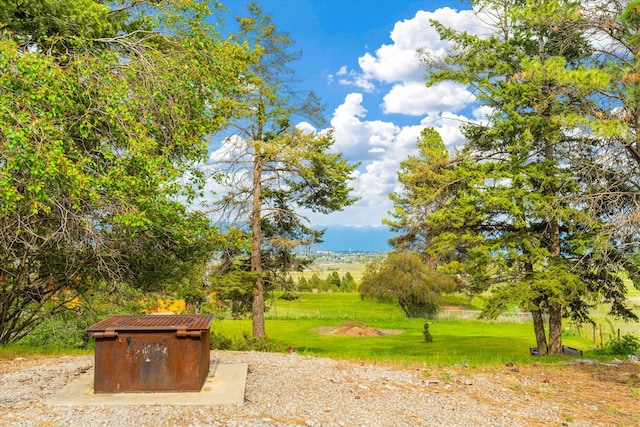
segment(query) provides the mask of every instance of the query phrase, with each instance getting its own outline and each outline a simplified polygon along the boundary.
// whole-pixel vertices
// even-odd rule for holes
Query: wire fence
[[[438,313],[437,318],[446,320],[455,319],[460,319],[471,320],[480,318],[481,310],[443,310]],[[533,320],[530,312],[504,312],[495,319],[495,321],[517,323],[523,323]]]
[[[389,313],[384,311],[368,310],[325,310],[315,309],[311,310],[303,309],[272,309],[265,313],[265,319],[276,319],[280,320],[295,319],[331,319],[354,320],[400,320],[406,318],[396,313]]]
[[[296,308],[297,309],[281,308],[273,308],[265,314],[265,318],[282,320],[293,319],[332,319],[355,320],[399,320],[406,319],[406,316],[397,313],[390,313],[385,311],[369,310],[323,310],[317,309],[311,310]],[[473,320],[479,318],[481,310],[441,310],[435,318],[445,320]],[[532,320],[531,314],[527,312],[504,312],[493,321],[501,322],[524,323]]]

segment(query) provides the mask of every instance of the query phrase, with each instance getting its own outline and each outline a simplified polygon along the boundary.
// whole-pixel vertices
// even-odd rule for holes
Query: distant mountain
[[[326,230],[323,238],[324,242],[313,247],[314,251],[359,252],[367,251],[370,252],[389,252],[391,248],[386,241],[395,235],[386,227],[364,226],[360,227],[333,225],[328,226],[317,226],[316,229],[321,230]]]

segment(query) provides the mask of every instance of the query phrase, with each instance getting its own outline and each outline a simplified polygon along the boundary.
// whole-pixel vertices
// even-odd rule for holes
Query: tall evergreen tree
[[[349,178],[356,165],[350,165],[341,155],[330,152],[334,142],[331,132],[316,134],[304,131],[294,126],[294,120],[303,118],[316,123],[322,123],[322,109],[314,92],[297,92],[290,63],[299,58],[300,53],[293,50],[293,42],[287,34],[278,30],[269,16],[255,2],[248,5],[249,16],[236,18],[240,27],[236,39],[249,48],[249,68],[239,101],[245,108],[233,125],[234,136],[226,139],[225,170],[229,185],[218,205],[223,220],[240,226],[249,218],[248,227],[252,232],[251,257],[251,271],[258,276],[254,284],[252,317],[253,321],[253,336],[265,337],[264,312],[265,252],[291,252],[296,246],[315,242],[321,237],[295,209],[303,209],[324,212],[340,210],[355,201],[349,194]]]
[[[573,115],[565,118],[565,126],[578,129],[582,138],[582,146],[575,153],[584,159],[577,167],[577,171],[585,187],[579,202],[608,220],[609,226],[602,232],[606,238],[617,241],[617,245],[629,252],[637,251],[637,231],[640,226],[640,176],[638,172],[640,163],[640,41],[640,1],[607,0],[582,2],[579,17],[570,24],[584,32],[592,42],[590,46],[593,52],[585,66],[586,71],[582,73],[582,79],[565,80],[567,85],[580,101]]]
[[[455,191],[422,222],[431,235],[427,251],[438,258],[447,253],[447,268],[464,273],[469,280],[490,285],[493,293],[485,315],[495,316],[511,302],[531,311],[538,350],[542,354],[561,354],[562,316],[569,315],[581,320],[588,319],[588,309],[602,299],[612,304],[612,312],[633,317],[624,304],[625,287],[620,274],[630,267],[611,241],[597,238],[605,225],[603,218],[575,203],[583,189],[574,172],[575,153],[582,141],[563,126],[581,102],[575,98],[572,84],[585,77],[600,78],[598,73],[590,73],[581,66],[590,53],[587,42],[575,26],[565,25],[578,17],[579,1],[488,0],[475,2],[479,12],[492,17],[494,26],[487,36],[480,37],[454,31],[436,23],[440,36],[453,44],[453,50],[442,63],[429,62],[429,84],[451,79],[474,89],[478,102],[492,110],[485,124],[468,123],[463,129],[468,141],[462,154],[463,161],[452,165],[444,176],[446,189],[455,183]],[[427,178],[420,164],[405,163],[417,176]],[[409,204],[426,207],[434,197],[424,196]],[[443,157],[427,159],[426,171],[431,172]],[[542,315],[549,317],[549,335],[547,339]]]

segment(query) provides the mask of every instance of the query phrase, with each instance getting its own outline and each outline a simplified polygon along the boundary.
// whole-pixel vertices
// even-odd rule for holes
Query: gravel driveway
[[[222,364],[247,363],[249,367],[244,404],[240,406],[188,406],[166,405],[114,406],[54,406],[43,403],[46,398],[84,372],[92,368],[92,356],[79,356],[0,359],[0,426],[328,426],[583,426],[640,425],[640,367],[635,363],[597,364],[589,362],[560,364],[553,366],[502,366],[482,368],[386,365],[272,353],[212,351],[211,358]]]

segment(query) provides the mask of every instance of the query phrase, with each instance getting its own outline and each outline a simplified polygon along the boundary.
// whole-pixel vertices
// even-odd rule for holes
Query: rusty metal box
[[[214,315],[127,315],[111,317],[93,325],[86,330],[95,340],[94,393],[145,392],[177,392],[200,391],[208,375],[210,360],[210,326]]]

